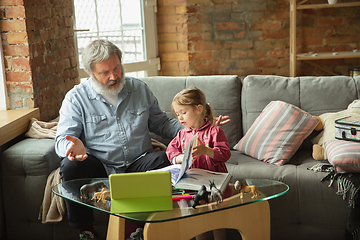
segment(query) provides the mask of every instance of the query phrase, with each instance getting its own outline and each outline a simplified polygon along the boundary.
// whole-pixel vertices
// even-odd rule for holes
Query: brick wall
[[[66,92],[79,82],[76,56],[77,56],[74,44],[73,17],[74,13],[72,0],[0,0],[0,20],[1,38],[4,51],[6,74],[6,83],[10,105],[10,109],[23,108],[40,107],[41,120],[50,120],[58,116],[58,112],[63,98]]]
[[[187,7],[187,0],[158,0],[157,26],[158,36],[158,44],[159,54],[161,61],[161,68],[160,75],[169,76],[185,76],[189,75],[188,43],[188,28],[187,24],[188,20]]]
[[[160,55],[162,63],[161,75],[186,75],[235,74],[244,77],[250,74],[272,74],[289,76],[289,0],[256,0],[252,1],[236,0],[159,0],[158,25],[158,34]],[[360,7],[354,8],[340,8],[298,11],[298,52],[351,50],[359,47],[360,17]],[[359,59],[316,60],[314,63],[322,64],[334,72],[347,75],[349,66],[359,66]],[[298,62],[298,75],[330,75],[323,71],[315,68],[303,62]],[[312,3],[327,3],[327,0],[313,0]],[[343,3],[354,0],[344,0]]]

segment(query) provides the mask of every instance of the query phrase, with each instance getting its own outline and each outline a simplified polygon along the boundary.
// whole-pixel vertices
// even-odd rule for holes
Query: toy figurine
[[[102,181],[98,181],[90,184],[84,184],[80,189],[81,200],[82,199],[86,199],[88,198],[88,194],[95,192],[96,192],[101,188],[106,188],[106,186]]]
[[[243,198],[244,194],[251,191],[253,196],[251,197],[253,198],[257,196],[258,196],[258,189],[255,185],[251,185],[247,186],[239,181],[237,180],[234,185],[234,189],[238,191],[240,194],[240,198]]]
[[[103,189],[99,192],[95,192],[93,198],[90,200],[94,200],[95,199],[98,203],[101,198],[102,193],[106,191],[106,188],[101,188]]]
[[[194,195],[193,195],[192,199],[194,202],[192,206],[195,209],[197,205],[200,205],[200,201],[205,201],[206,204],[208,204],[208,194],[206,190],[206,186],[204,185],[202,185],[200,190]]]
[[[110,191],[105,191],[103,192],[102,192],[99,199],[98,200],[98,201],[102,200],[102,202],[106,203],[107,202],[106,198],[109,197],[110,197]]]
[[[212,181],[209,180],[210,184],[211,196],[211,201],[216,200],[216,205],[218,205],[219,201],[221,204],[222,200],[223,202],[222,195],[221,191],[217,188],[216,187],[215,182],[214,184],[214,180]]]

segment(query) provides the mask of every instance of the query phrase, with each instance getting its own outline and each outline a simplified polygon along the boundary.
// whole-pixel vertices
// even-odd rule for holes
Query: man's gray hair
[[[88,71],[92,74],[93,69],[95,64],[107,60],[114,54],[115,54],[119,57],[120,63],[122,60],[122,53],[120,49],[113,43],[107,40],[95,40],[87,46],[84,50],[82,54],[82,63],[85,69]]]

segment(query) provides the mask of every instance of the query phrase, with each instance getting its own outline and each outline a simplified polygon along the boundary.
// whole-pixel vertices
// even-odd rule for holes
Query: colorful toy
[[[210,181],[209,179],[210,184],[211,196],[211,201],[216,200],[217,206],[218,204],[218,203],[223,201],[222,197],[222,193],[221,192],[216,186],[213,179],[213,181]]]
[[[252,192],[252,198],[253,198],[257,197],[259,193],[258,194],[258,189],[255,185],[251,185],[247,186],[239,181],[237,180],[234,185],[234,189],[238,191],[240,194],[240,198],[243,198],[244,194],[244,193],[251,192]]]

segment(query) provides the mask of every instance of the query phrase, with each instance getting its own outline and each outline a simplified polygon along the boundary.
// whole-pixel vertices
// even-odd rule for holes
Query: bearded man
[[[141,172],[157,169],[170,165],[165,152],[153,152],[149,132],[155,133],[165,138],[172,139],[183,126],[175,119],[171,119],[159,108],[157,99],[145,83],[138,79],[130,77],[125,77],[122,61],[122,52],[115,44],[106,40],[96,40],[87,46],[82,55],[82,63],[90,78],[86,81],[76,86],[67,93],[62,103],[55,145],[56,153],[63,158],[60,165],[60,172],[62,181],[84,178],[106,178],[112,173]],[[94,218],[92,209],[72,202],[65,200],[68,214],[69,225],[80,230],[80,239],[95,239],[95,232],[92,225]],[[220,117],[218,123],[224,119]]]

